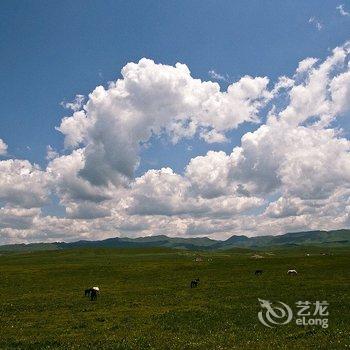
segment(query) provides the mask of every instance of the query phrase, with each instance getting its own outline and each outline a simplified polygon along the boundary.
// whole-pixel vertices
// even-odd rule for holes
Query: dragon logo
[[[275,304],[279,304],[281,306],[273,306],[271,301],[266,300],[258,298],[262,309],[258,314],[259,321],[264,325],[273,329],[274,325],[283,325],[289,323],[293,317],[293,313],[291,308],[286,304],[280,301]]]

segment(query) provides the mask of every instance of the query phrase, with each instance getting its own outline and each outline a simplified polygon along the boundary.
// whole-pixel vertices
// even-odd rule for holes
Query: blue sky
[[[0,237],[4,241],[55,239],[60,236],[56,231],[46,237],[42,230],[33,224],[47,215],[75,220],[66,225],[79,225],[72,237],[61,236],[65,239],[90,236],[82,227],[94,226],[92,237],[101,237],[101,232],[123,234],[130,231],[119,223],[112,224],[110,197],[116,199],[125,186],[134,188],[127,212],[137,216],[137,227],[150,227],[140,233],[135,229],[135,234],[151,234],[152,226],[142,213],[151,211],[135,204],[144,195],[134,182],[119,184],[127,169],[118,168],[121,163],[140,161],[133,175],[146,183],[156,184],[155,179],[143,177],[150,170],[168,167],[191,187],[190,192],[199,191],[186,169],[193,159],[213,151],[218,159],[208,160],[214,164],[220,159],[225,162],[236,162],[232,171],[236,174],[250,169],[251,178],[245,182],[242,176],[227,184],[227,192],[234,188],[249,191],[247,213],[239,223],[233,215],[227,222],[216,211],[214,217],[207,216],[197,222],[193,221],[203,207],[192,216],[193,204],[188,204],[187,209],[156,210],[154,215],[165,220],[163,224],[190,235],[190,231],[182,227],[214,225],[214,220],[219,220],[220,229],[203,230],[203,234],[230,235],[236,227],[243,234],[260,234],[256,228],[251,229],[245,220],[252,213],[265,212],[265,216],[254,220],[266,220],[273,233],[279,233],[286,217],[290,218],[286,227],[296,230],[315,227],[318,217],[304,216],[311,204],[305,200],[318,200],[327,193],[329,199],[345,190],[344,178],[330,191],[329,186],[330,180],[323,178],[317,197],[313,194],[317,189],[303,189],[304,196],[298,192],[297,185],[284,183],[287,171],[279,166],[276,178],[264,168],[259,170],[257,165],[261,159],[268,164],[267,155],[258,156],[250,165],[238,163],[252,155],[250,146],[242,149],[241,159],[231,155],[233,148],[241,146],[241,137],[252,131],[252,138],[258,138],[273,106],[289,106],[291,86],[273,98],[264,96],[264,104],[258,107],[257,122],[251,122],[248,117],[236,126],[216,129],[215,117],[209,127],[224,133],[227,142],[206,142],[199,132],[208,125],[202,123],[194,136],[180,138],[177,143],[171,143],[169,135],[157,134],[148,139],[141,136],[142,143],[147,141],[147,147],[141,147],[133,159],[122,159],[113,152],[100,159],[96,144],[102,142],[105,148],[111,135],[96,136],[100,129],[93,129],[91,139],[78,142],[73,148],[82,150],[84,161],[89,157],[104,170],[93,175],[87,165],[69,177],[76,177],[80,195],[83,187],[89,194],[94,193],[93,201],[77,194],[77,188],[62,182],[68,169],[76,160],[65,161],[63,156],[76,153],[63,143],[73,131],[62,132],[58,131],[64,117],[72,117],[73,112],[64,108],[62,104],[73,101],[78,93],[86,97],[100,84],[108,91],[108,82],[122,78],[121,69],[130,62],[137,62],[144,57],[171,68],[178,62],[188,65],[193,78],[219,83],[224,96],[227,88],[245,76],[269,78],[266,90],[272,91],[279,78],[283,76],[293,78],[299,63],[309,57],[316,57],[319,65],[331,56],[334,48],[343,46],[350,38],[350,1],[334,1],[89,1],[10,1],[0,3],[0,89],[2,97],[0,121],[0,140],[7,144],[7,152],[0,152],[0,162],[9,169],[9,160],[27,160],[30,167],[38,164],[42,173],[38,174],[32,169],[34,176],[43,176],[48,185],[29,195],[39,199],[35,204],[19,206],[17,197],[10,196],[8,188],[2,190],[0,181],[0,200],[6,224],[0,225]],[[350,125],[347,108],[332,107],[331,117],[323,111],[306,112],[302,125],[308,125],[311,119],[332,118],[322,131],[343,128],[341,136],[337,135],[330,142],[342,142],[339,137],[348,140]],[[196,194],[197,202],[222,196],[222,188],[213,194],[208,192]],[[46,157],[48,144],[56,151],[57,165]],[[125,145],[128,141],[123,139],[119,146],[125,154],[129,152]],[[149,207],[158,201],[161,208],[163,200],[151,197]],[[280,107],[281,118],[293,118]],[[339,226],[347,226],[347,218],[339,219]],[[223,150],[230,159],[223,160],[219,152]],[[170,125],[160,123],[149,128],[166,127]],[[217,203],[205,202],[204,206],[215,207]],[[348,88],[345,74],[342,89]],[[95,206],[100,197],[109,198]],[[329,69],[332,79],[339,74]],[[298,109],[291,103],[296,119]],[[178,216],[183,226],[172,220]],[[343,63],[343,74],[348,60],[347,56]],[[167,173],[149,176],[169,177]],[[92,118],[92,112],[86,112],[86,118]],[[91,219],[86,225],[81,223],[83,219]],[[98,215],[100,221],[94,222],[94,215]],[[347,192],[340,195],[347,201]],[[101,223],[101,217],[111,218]],[[322,103],[315,96],[315,104]],[[312,86],[306,90],[313,94]],[[159,180],[162,185],[169,180]],[[312,203],[314,209],[320,203]],[[295,77],[294,87],[299,83]],[[110,170],[114,175],[105,175]],[[276,185],[283,177],[282,184]]]

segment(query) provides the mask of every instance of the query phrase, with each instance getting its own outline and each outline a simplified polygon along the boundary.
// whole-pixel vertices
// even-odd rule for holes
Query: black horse
[[[92,288],[90,294],[90,300],[92,301],[97,300],[97,297],[98,291]]]
[[[87,288],[89,289],[85,289],[85,296],[91,297],[90,298],[91,301],[97,300],[97,296],[99,292],[99,291],[94,288]]]
[[[198,286],[199,284],[199,280],[200,282],[199,278],[196,279],[191,281],[191,285],[190,283],[191,288],[194,288]]]
[[[263,271],[264,270],[256,270],[255,273],[255,275],[262,275]]]

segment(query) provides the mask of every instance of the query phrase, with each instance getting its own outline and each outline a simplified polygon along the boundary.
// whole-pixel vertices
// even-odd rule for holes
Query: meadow
[[[321,248],[297,248],[257,252],[241,249],[227,251],[199,252],[158,248],[136,249],[80,249],[4,254],[0,255],[0,319],[0,349],[343,349],[350,348],[350,297],[349,293],[350,277],[350,249],[331,249],[328,255],[322,255]],[[285,302],[292,307],[299,300],[328,300],[329,327],[311,326],[297,326],[295,322],[270,328],[263,326],[259,321],[257,315],[260,309],[258,298]],[[84,289],[95,285],[100,286],[101,293],[97,301],[92,302],[84,296]],[[190,289],[190,281],[198,276],[200,280],[199,288]],[[286,271],[291,268],[297,268],[298,276],[287,276]],[[263,269],[264,273],[260,277],[254,274],[255,269]],[[255,253],[264,257],[258,259],[252,258]],[[200,254],[202,261],[194,261]]]

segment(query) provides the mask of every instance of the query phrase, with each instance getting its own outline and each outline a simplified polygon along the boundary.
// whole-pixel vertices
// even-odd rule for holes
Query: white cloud
[[[265,212],[267,215],[273,218],[280,218],[293,216],[297,216],[299,211],[298,205],[299,203],[295,199],[288,197],[280,197],[277,201],[273,202],[270,203]]]
[[[350,13],[346,11],[343,4],[341,4],[336,7],[336,8],[339,12],[341,16],[350,16]]]
[[[192,190],[204,198],[212,198],[224,195],[233,191],[230,187],[231,185],[229,179],[230,159],[223,151],[219,152],[209,151],[206,156],[199,156],[192,159],[187,166],[185,173],[191,184]]]
[[[214,129],[212,130],[207,130],[200,132],[200,137],[208,143],[210,144],[213,143],[221,143],[228,142],[228,140],[225,135],[219,132],[218,132]]]
[[[270,193],[278,189],[283,188],[300,197],[309,197],[326,196],[338,186],[342,185],[348,181],[348,171],[350,164],[349,150],[350,144],[348,140],[337,137],[335,131],[331,129],[321,130],[303,127],[304,126],[291,127],[283,122],[273,122],[269,125],[264,125],[255,132],[246,134],[242,139],[242,146],[234,150],[231,156],[233,160],[232,177],[246,184],[247,189],[254,193]]]
[[[341,87],[336,83],[337,79],[336,73],[343,70],[343,74],[348,72],[349,68],[345,63],[350,51],[350,44],[346,43],[344,46],[335,48],[329,57],[317,67],[313,68],[300,83],[294,85],[289,92],[290,101],[287,107],[280,113],[280,117],[285,121],[291,125],[296,125],[307,122],[311,118],[316,120],[320,125],[327,126],[337,115],[338,106],[339,101],[332,100],[331,95],[333,93],[340,94],[334,91],[344,91],[347,89],[345,86]],[[345,77],[344,84],[348,83]]]
[[[48,145],[46,149],[46,160],[52,160],[58,157],[59,155],[60,154],[51,147],[53,146]]]
[[[79,110],[80,110],[83,105],[85,98],[85,96],[83,95],[78,95],[80,94],[76,95],[74,100],[71,102],[67,102],[63,101],[61,102],[61,106],[67,109],[70,109],[75,112]]]
[[[83,110],[77,111],[70,117],[64,119],[59,129],[65,136],[65,146],[77,147],[81,143],[84,147],[85,165],[79,174],[93,184],[98,185],[118,184],[132,178],[139,161],[139,145],[149,140],[152,135],[168,134],[175,142],[183,137],[193,137],[199,129],[202,137],[209,142],[223,141],[225,132],[235,128],[244,121],[259,121],[258,112],[264,106],[270,97],[267,87],[268,78],[254,78],[246,76],[229,86],[226,92],[221,92],[218,84],[194,79],[186,65],[178,63],[174,66],[155,64],[152,60],[142,59],[137,63],[128,63],[122,70],[123,78],[111,83],[107,89],[99,85],[89,96]]]
[[[0,156],[3,156],[7,154],[7,149],[8,147],[6,143],[1,139],[0,140]]]
[[[160,170],[151,170],[135,180],[130,193],[130,202],[126,204],[127,212],[132,215],[194,216],[195,217],[209,217],[232,216],[261,205],[264,202],[259,198],[238,196],[227,189],[220,197],[220,191],[210,193],[203,191],[204,196],[201,196],[201,189],[195,193],[192,192],[190,180],[187,172],[187,178],[174,173],[170,168],[164,168]]]
[[[323,25],[318,19],[314,17],[310,17],[308,21],[310,24],[314,25],[317,30],[320,31],[323,29]]]
[[[208,75],[209,73],[209,77],[215,80],[224,81],[228,81],[228,77],[216,72],[215,70],[209,70]]]
[[[106,87],[99,86],[90,94],[85,104],[70,107],[74,113],[63,119],[59,129],[65,136],[65,150],[58,152],[47,146],[48,165],[46,171],[24,160],[12,160],[0,161],[0,231],[1,242],[21,241],[93,239],[119,235],[138,235],[167,234],[172,236],[210,235],[215,238],[226,238],[233,234],[258,235],[308,229],[330,229],[350,226],[350,142],[341,131],[333,128],[332,123],[337,117],[347,118],[350,108],[349,42],[335,49],[323,62],[310,57],[300,62],[293,77],[281,76],[269,90],[268,79],[245,76],[222,92],[217,83],[193,79],[186,65],[167,66],[143,58],[139,63],[129,63],[122,69],[122,78]],[[243,135],[240,145],[233,148],[232,152],[211,151],[191,159],[181,175],[169,168],[152,169],[134,179],[134,171],[140,159],[140,145],[152,142],[153,138],[163,138],[175,143],[184,138],[202,138],[208,143],[228,141],[226,133],[246,121],[257,122],[266,121],[254,131]],[[66,217],[44,216],[41,210],[51,196],[57,196],[61,205],[66,209]]]
[[[279,170],[279,176],[284,187],[291,193],[301,198],[328,198],[336,188],[349,185],[350,175],[350,141],[343,138],[337,137],[337,133],[333,129],[318,130],[300,127],[290,133],[286,133],[287,140],[286,145],[290,144],[290,150],[286,150],[286,156],[284,161]]]
[[[297,67],[296,73],[299,74],[307,72],[318,62],[318,59],[316,58],[309,57],[299,62],[298,69]]]
[[[334,112],[338,114],[346,112],[350,109],[350,71],[340,74],[333,79],[330,83],[330,92],[332,100],[334,107]]]
[[[281,76],[280,78],[279,76],[277,83],[276,83],[271,91],[272,96],[277,97],[282,93],[289,90],[294,86],[295,81],[292,79],[285,76]]]
[[[11,160],[0,161],[0,200],[17,207],[28,208],[39,207],[45,204],[48,199],[47,177],[45,172],[41,170],[38,166],[30,164],[28,161],[24,160]]]
[[[66,205],[71,202],[90,201],[96,203],[102,202],[110,198],[110,193],[108,188],[100,187],[96,187],[83,178],[79,176],[79,172],[83,169],[85,164],[84,153],[82,149],[78,149],[73,151],[71,154],[55,158],[48,165],[47,170],[47,174],[51,187],[55,189],[56,193],[60,196],[62,204]]]
[[[16,208],[4,207],[0,209],[0,229],[8,228],[13,229],[20,230],[24,230],[32,228],[35,219],[40,213],[40,209],[38,208],[25,209],[21,208]]]
[[[302,199],[309,199],[328,198],[337,188],[347,186],[350,182],[350,141],[339,136],[334,129],[316,129],[303,126],[291,126],[283,121],[274,120],[267,125],[262,126],[254,132],[244,135],[241,146],[234,148],[233,152],[228,156],[222,152],[210,152],[205,156],[192,159],[186,170],[186,174],[196,192],[208,198],[230,193],[235,189],[248,195],[265,196],[277,191],[281,191]]]
[[[72,148],[76,147],[83,142],[87,135],[88,128],[89,126],[89,122],[84,111],[77,111],[70,117],[64,117],[59,128],[58,126],[56,129],[65,135],[64,144],[66,148]]]
[[[83,219],[90,220],[98,218],[104,218],[110,216],[111,212],[110,208],[106,205],[97,204],[93,202],[85,201],[80,203],[78,202],[71,202],[67,204],[67,210],[66,208],[67,217],[75,219]]]

